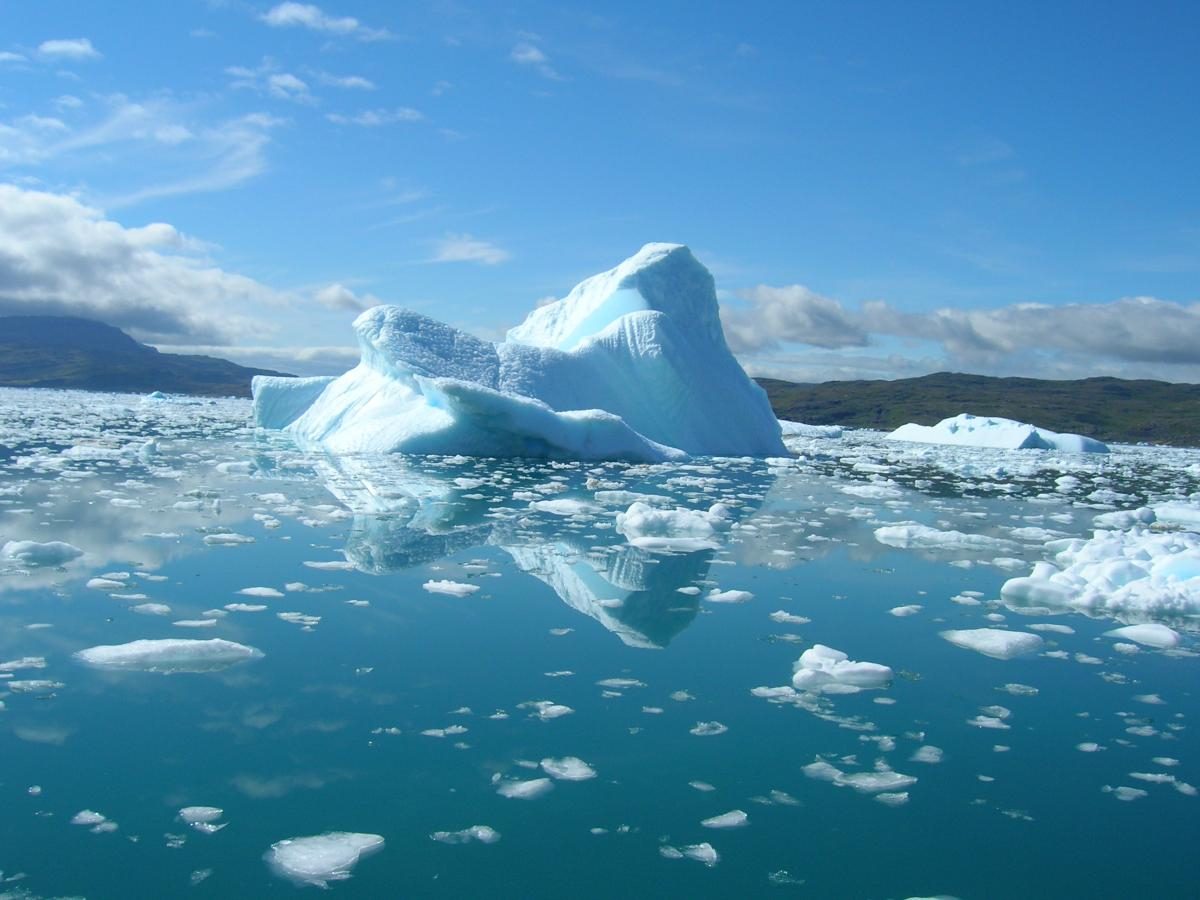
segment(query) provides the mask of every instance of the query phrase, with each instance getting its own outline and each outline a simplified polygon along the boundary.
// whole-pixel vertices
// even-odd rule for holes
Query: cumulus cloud
[[[785,287],[761,286],[739,293],[744,305],[721,310],[730,346],[762,369],[764,359],[776,358],[775,371],[781,371],[778,352],[782,345],[801,345],[836,350],[879,344],[879,338],[926,342],[939,347],[943,355],[939,361],[926,358],[927,366],[1013,374],[1046,374],[1064,378],[1103,373],[1145,377],[1193,378],[1200,369],[1200,304],[1179,303],[1150,297],[1122,298],[1106,302],[1058,304],[1021,303],[990,309],[940,309],[917,313],[901,311],[882,301],[867,302],[856,310],[797,285]]]
[[[58,39],[43,41],[37,49],[38,56],[46,60],[59,61],[82,61],[102,58],[100,53],[88,38],[75,38],[73,39]]]
[[[0,184],[0,315],[42,314],[92,317],[129,331],[140,340],[178,340],[224,344],[252,334],[261,336],[271,328],[255,312],[274,316],[289,298],[252,279],[227,272],[192,252],[196,245],[169,224],[154,223],[140,227],[126,227],[73,198]]]
[[[231,77],[230,87],[237,89],[247,89],[272,98],[307,104],[314,102],[309,86],[305,81],[292,73],[280,70],[278,64],[269,57],[265,57],[257,67],[233,66],[225,68],[225,73]]]
[[[347,115],[335,113],[328,114],[326,118],[333,123],[344,125],[350,124],[365,127],[378,127],[392,124],[418,122],[424,120],[424,115],[418,110],[408,107],[397,107],[392,109],[380,109],[366,110],[353,115]]]
[[[391,36],[386,30],[367,27],[356,18],[349,16],[337,16],[328,14],[316,5],[296,2],[284,2],[273,7],[259,18],[268,25],[276,28],[299,27],[332,35],[351,37],[365,41],[383,40]]]
[[[488,241],[477,239],[468,234],[451,234],[440,240],[437,244],[432,262],[475,262],[487,265],[495,265],[506,261],[511,257],[507,251]]]

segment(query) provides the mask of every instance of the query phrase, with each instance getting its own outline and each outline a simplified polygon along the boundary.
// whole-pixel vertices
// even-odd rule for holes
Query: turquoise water
[[[872,536],[879,525],[911,520],[1000,537],[1023,525],[1084,535],[1094,510],[1080,504],[1101,484],[1142,501],[1162,484],[1196,490],[1190,457],[1159,471],[1148,450],[1077,473],[1076,492],[1047,493],[1056,473],[890,466],[884,486],[859,446],[810,445],[795,462],[713,461],[670,467],[455,460],[327,460],[244,428],[244,404],[157,407],[134,399],[10,391],[0,397],[0,540],[67,541],[85,554],[58,567],[0,562],[0,663],[41,656],[46,667],[14,670],[0,687],[0,882],[0,897],[272,897],[303,891],[262,859],[275,841],[338,830],[381,835],[386,844],[329,887],[341,896],[558,896],[1055,897],[1196,896],[1197,783],[1195,638],[1182,621],[1183,643],[1172,651],[1118,652],[1104,632],[1121,623],[1069,614],[1031,615],[998,602],[1000,584],[1042,556],[1041,544],[1017,542],[1001,551],[892,549]],[[261,658],[204,673],[95,670],[72,658],[81,649],[147,638],[228,639],[261,650]],[[669,553],[635,548],[613,524],[632,500],[609,490],[654,495],[694,510],[725,502],[730,515],[708,548]],[[776,703],[752,689],[790,685],[794,660],[816,642],[895,670],[887,687]],[[1022,629],[1049,622],[1041,652],[1004,661],[951,645],[939,631],[983,627]],[[597,773],[527,800],[500,796],[498,785],[543,777],[541,759],[580,757]],[[888,769],[918,780],[877,797],[805,774],[816,759],[849,773]],[[226,827],[206,835],[177,820],[180,807],[219,806]],[[439,843],[431,833],[491,826],[498,842]],[[706,841],[720,854],[715,866],[672,854]],[[708,828],[700,822],[736,809],[749,817],[743,828]],[[85,808],[118,825],[98,834],[70,819]],[[426,589],[439,580],[476,588],[459,597]],[[749,591],[744,603],[711,602],[710,591]],[[540,700],[573,710],[551,719],[537,715]],[[87,587],[92,577],[125,573],[116,586]],[[938,763],[911,759],[924,746],[942,749]],[[233,533],[253,542],[207,544],[204,538]],[[131,611],[145,602],[170,606],[161,616]],[[266,605],[262,612],[224,610],[228,603]],[[700,723],[720,723],[721,734],[693,734]],[[245,596],[249,587],[273,588],[280,596]],[[982,713],[1006,729],[970,725]],[[888,613],[911,603],[923,607],[908,617]],[[1116,787],[1146,791],[1123,802]],[[12,691],[12,681],[51,683]]]

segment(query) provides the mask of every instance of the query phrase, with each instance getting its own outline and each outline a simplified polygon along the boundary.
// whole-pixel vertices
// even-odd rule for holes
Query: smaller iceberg
[[[390,305],[368,309],[353,323],[362,355],[358,367],[335,379],[258,376],[252,383],[255,421],[260,427],[285,430],[300,443],[338,453],[374,452],[659,462],[694,456],[786,456],[779,424],[762,389],[747,376],[725,343],[713,278],[684,245],[650,243],[614,269],[583,281],[564,298],[536,309],[500,343],[486,342],[426,316]]]
[[[887,435],[890,440],[1007,450],[1030,449],[1056,450],[1070,452],[1109,453],[1109,448],[1104,443],[1079,434],[1059,433],[1029,424],[998,417],[982,417],[964,413],[954,417],[947,418],[930,427],[909,422]]]

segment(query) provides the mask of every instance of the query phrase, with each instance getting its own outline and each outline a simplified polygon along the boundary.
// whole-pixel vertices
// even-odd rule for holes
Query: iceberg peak
[[[258,377],[253,384],[255,419],[261,427],[285,429],[299,441],[335,452],[393,452],[647,461],[681,459],[688,455],[773,456],[786,454],[778,424],[763,391],[745,374],[725,343],[713,278],[685,245],[652,242],[613,269],[582,281],[566,297],[534,310],[498,344],[489,343],[423,315],[393,306],[377,306],[359,315],[354,324],[362,359],[356,368],[324,385],[314,378],[299,386],[294,379]]]

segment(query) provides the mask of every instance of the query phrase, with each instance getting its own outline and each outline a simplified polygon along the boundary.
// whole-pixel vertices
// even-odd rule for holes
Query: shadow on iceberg
[[[559,301],[537,308],[499,344],[492,344],[417,313],[383,305],[366,311],[353,323],[362,355],[359,365],[339,378],[293,379],[259,375],[253,383],[255,421],[260,427],[286,430],[299,444],[338,453],[366,452],[639,461],[680,460],[689,455],[778,457],[787,453],[765,393],[745,374],[725,343],[712,276],[683,245],[650,244],[614,269],[585,280]]]
[[[325,456],[316,462],[316,470],[330,491],[356,514],[345,547],[346,558],[359,570],[377,575],[416,567],[474,547],[493,546],[505,550],[519,569],[548,585],[567,606],[596,620],[630,647],[663,648],[699,613],[699,596],[678,591],[707,577],[717,546],[687,552],[656,552],[632,545],[610,524],[619,510],[587,500],[584,485],[575,483],[560,495],[582,511],[570,517],[538,511],[537,504],[512,499],[564,470],[536,463],[391,455]],[[771,476],[740,473],[731,490],[764,492]],[[730,515],[740,517],[751,514],[756,507],[746,502]]]

